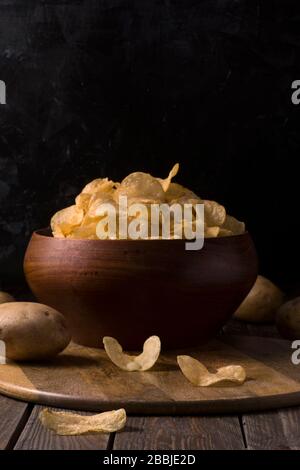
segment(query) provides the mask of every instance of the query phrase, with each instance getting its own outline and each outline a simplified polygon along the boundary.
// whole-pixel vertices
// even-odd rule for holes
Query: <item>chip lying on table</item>
[[[74,204],[57,212],[51,219],[51,228],[54,237],[60,238],[83,239],[105,239],[134,238],[127,229],[128,224],[134,224],[139,227],[140,238],[160,239],[165,238],[186,238],[186,227],[190,226],[193,231],[199,220],[197,208],[200,203],[204,209],[203,233],[206,238],[227,236],[240,234],[245,231],[244,223],[227,214],[225,208],[220,204],[214,201],[202,199],[190,190],[171,180],[177,175],[179,168],[178,162],[171,170],[167,178],[163,179],[154,177],[148,173],[138,172],[131,173],[120,183],[113,182],[107,178],[96,179],[86,185],[76,198]],[[169,220],[169,231],[167,236],[163,228],[166,217],[162,210],[154,219],[154,208],[159,207],[163,209],[174,207],[180,210],[182,215],[178,222],[173,211]],[[116,224],[107,223],[107,208],[113,209],[116,216]],[[185,210],[189,206],[192,214],[190,218],[185,217]],[[121,227],[121,221],[126,224],[126,234]],[[151,223],[151,232],[148,228]],[[126,203],[126,212],[124,208]]]
[[[126,413],[124,409],[113,410],[90,416],[80,415],[75,413],[60,411],[55,411],[45,408],[40,412],[39,417],[40,421],[46,428],[50,429],[59,435],[78,435],[115,432],[120,430],[126,425]]]

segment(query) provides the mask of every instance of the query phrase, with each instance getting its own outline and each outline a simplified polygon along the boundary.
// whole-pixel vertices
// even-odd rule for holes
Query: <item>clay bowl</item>
[[[139,350],[147,337],[154,334],[159,335],[164,349],[184,348],[199,345],[214,336],[230,317],[252,287],[257,275],[257,256],[252,240],[249,234],[205,240],[204,247],[198,251],[186,251],[184,240],[77,240],[53,238],[46,229],[34,233],[28,246],[24,262],[25,274],[29,285],[39,302],[49,305],[60,311],[67,317],[74,341],[87,346],[102,347],[102,337],[106,335],[116,337],[127,350]]]

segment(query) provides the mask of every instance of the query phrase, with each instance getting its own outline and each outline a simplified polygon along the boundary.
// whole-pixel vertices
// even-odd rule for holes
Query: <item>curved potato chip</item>
[[[114,197],[117,202],[120,195],[121,196],[147,198],[163,201],[165,200],[165,194],[163,189],[161,185],[158,180],[149,174],[141,172],[136,172],[130,174],[123,180],[118,188],[115,192]]]
[[[70,234],[73,228],[80,225],[83,219],[84,215],[84,211],[76,206],[77,205],[73,205],[59,211],[52,217],[51,222],[51,228],[54,236],[62,237],[66,237],[66,235]]]
[[[116,208],[116,204],[115,201],[108,196],[106,197],[102,195],[102,197],[94,198],[91,202],[87,211],[87,216],[90,218],[99,218],[99,216],[97,212],[101,207],[103,205],[111,204],[112,206]]]
[[[231,236],[235,234],[230,230],[220,227],[218,227],[219,229],[218,237],[229,236]]]
[[[226,216],[226,211],[224,207],[220,204],[214,201],[208,200],[203,200],[204,205],[205,221],[208,227],[209,226],[220,226],[224,223]]]
[[[43,425],[54,432],[59,435],[82,435],[92,433],[109,433],[118,431],[124,427],[126,423],[126,410],[121,409],[105,412],[91,416],[81,415],[69,412],[57,411],[53,411],[46,408],[40,412],[39,417],[40,420]]]
[[[232,234],[237,235],[241,234],[245,232],[245,223],[238,220],[232,216],[228,215],[226,215],[226,218],[222,226],[222,229],[224,229],[228,230],[232,232]]]
[[[158,336],[150,336],[145,342],[143,346],[143,351],[140,355],[134,356],[124,353],[122,347],[117,340],[111,337],[104,337],[103,342],[105,350],[112,362],[120,368],[127,371],[144,371],[150,369],[154,365],[158,358],[160,353],[161,345],[160,340]]]
[[[195,197],[191,197],[188,195],[186,195],[181,197],[177,199],[176,198],[176,203],[183,205],[188,204],[192,204],[194,207],[194,205],[202,203],[202,200],[196,196]],[[174,204],[174,199],[173,202]]]
[[[171,182],[165,194],[166,200],[166,201],[170,203],[173,202],[180,200],[179,199],[184,197],[194,199],[200,199],[194,192],[177,183],[175,183]]]
[[[88,224],[77,227],[76,226],[68,236],[67,234],[67,238],[74,239],[98,239],[96,232],[97,222],[98,221]]]
[[[216,227],[218,226],[214,227],[205,227],[204,232],[204,236],[207,238],[213,238],[218,237],[220,231],[220,227]]]
[[[92,181],[85,186],[81,192],[82,193],[95,194],[93,193],[100,192],[110,192],[114,190],[115,184],[115,183],[107,178],[99,178]]]
[[[82,209],[86,212],[88,208],[90,201],[92,195],[88,193],[81,193],[76,197],[75,202],[76,206],[80,209]]]
[[[239,385],[243,384],[246,378],[246,373],[244,367],[237,365],[231,365],[219,368],[216,373],[210,373],[206,367],[201,362],[190,356],[180,355],[177,359],[178,364],[183,374],[193,385],[205,387],[215,385],[228,385],[235,384]]]
[[[174,178],[177,174],[179,170],[179,163],[176,163],[173,167],[169,173],[168,177],[165,179],[157,178],[157,179],[160,183],[165,193],[168,190],[171,183],[172,178]]]
[[[135,204],[142,204],[146,206],[148,214],[148,237],[152,239],[171,238],[181,238],[182,228],[185,227],[183,238],[189,239],[195,231],[198,212],[196,204],[204,204],[205,229],[204,234],[205,238],[235,235],[245,232],[245,224],[226,214],[225,208],[216,202],[199,198],[195,193],[179,184],[170,182],[178,172],[180,164],[176,163],[166,179],[155,178],[149,174],[141,172],[134,172],[123,179],[122,183],[116,183],[106,178],[99,178],[92,181],[85,186],[82,191],[75,199],[75,204],[56,213],[51,220],[51,225],[53,236],[58,238],[91,239],[104,238],[114,239],[133,238],[126,231],[126,227],[133,221],[132,229],[136,232],[134,236],[139,235],[142,239],[147,230],[140,230],[141,225],[137,225],[135,220],[138,216],[134,216],[127,211]],[[192,218],[192,224],[183,221],[175,224],[171,214],[170,223],[171,230],[168,234],[168,221],[166,225],[161,217],[157,215],[157,208],[152,212],[152,204],[160,204],[165,202],[169,205],[177,204],[181,206],[184,219],[189,220],[190,215],[185,210],[187,205],[193,205]],[[104,215],[98,215],[99,205],[108,203],[114,205],[114,214],[118,217],[113,224],[104,221],[108,218]],[[102,235],[95,236],[95,225],[98,221],[100,225],[99,231]],[[120,201],[119,196],[127,196],[127,204]],[[147,215],[143,220],[143,227],[146,223]],[[153,223],[152,231],[150,228]]]

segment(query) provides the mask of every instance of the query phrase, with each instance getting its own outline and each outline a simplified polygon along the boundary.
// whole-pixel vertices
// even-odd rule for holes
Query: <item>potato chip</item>
[[[241,234],[245,232],[245,226],[244,222],[242,222],[233,217],[227,214],[224,222],[222,225],[222,229],[224,229],[228,230],[232,232],[232,234],[237,235]]]
[[[220,227],[219,226],[219,230],[218,237],[229,236],[231,236],[235,234],[230,230]]]
[[[235,235],[245,232],[245,224],[232,217],[226,215],[226,209],[215,201],[203,200],[190,190],[179,184],[170,181],[178,174],[180,164],[176,163],[171,170],[167,178],[163,179],[154,177],[147,173],[139,172],[130,173],[120,184],[106,178],[98,178],[87,184],[76,198],[74,205],[56,213],[51,220],[52,235],[57,238],[90,239],[135,239],[139,238],[162,239],[188,239],[192,238],[198,223],[199,213],[196,204],[204,204],[204,214],[205,224],[204,237],[211,238]],[[175,204],[182,206],[182,221],[175,220],[171,214],[170,220],[156,215],[158,208],[152,206],[163,204],[171,206]],[[148,217],[147,222],[144,213],[140,224],[136,219],[140,218],[138,214],[134,215],[130,210],[133,204],[143,204],[147,208]],[[108,203],[114,207],[113,215],[116,219],[113,225],[107,213],[99,215],[100,206]],[[190,216],[186,212],[191,204],[193,208],[191,224],[187,222]],[[129,225],[135,233],[134,236],[128,232]],[[96,223],[99,223],[97,236],[96,234]],[[122,201],[119,196],[126,196]],[[159,211],[166,210],[160,207]],[[149,225],[146,231],[145,225]]]
[[[99,197],[98,195],[98,198],[94,198],[91,202],[87,211],[87,216],[92,219],[102,217],[100,216],[99,215],[99,209],[101,209],[101,205],[104,209],[104,205],[107,207],[106,205],[109,204],[114,207],[116,207],[116,204],[114,200],[109,197]]]
[[[105,350],[112,362],[120,368],[127,371],[145,371],[153,367],[159,356],[161,347],[161,343],[158,336],[150,336],[145,342],[143,348],[143,352],[137,356],[129,355],[123,352],[123,348],[122,347],[117,340],[111,337],[104,337],[103,342]]]
[[[173,167],[169,173],[168,177],[165,179],[157,178],[157,179],[160,183],[165,193],[166,192],[167,192],[171,183],[172,178],[174,178],[177,174],[179,170],[179,163],[176,163]]]
[[[114,190],[115,186],[115,183],[107,178],[99,178],[94,180],[89,183],[83,188],[82,193],[84,193],[93,194],[97,192],[106,193],[110,193]]]
[[[178,364],[183,374],[193,385],[205,387],[216,385],[221,386],[232,385],[234,384],[239,385],[243,384],[246,378],[246,373],[244,367],[237,365],[231,365],[219,368],[216,373],[210,373],[206,367],[201,362],[190,356],[180,355],[177,359]]]
[[[89,224],[77,227],[76,226],[68,236],[67,234],[67,238],[74,239],[98,239],[96,232],[97,222],[97,221]]]
[[[200,199],[197,195],[190,190],[181,185],[177,183],[173,183],[171,182],[165,194],[166,201],[169,203],[175,202],[179,201],[179,199],[184,197],[194,199]]]
[[[81,193],[76,197],[75,202],[76,206],[80,209],[83,209],[85,213],[86,212],[88,208],[90,201],[92,195],[88,193]]]
[[[218,226],[214,227],[205,227],[204,232],[204,236],[207,238],[215,238],[219,235],[220,229],[220,227],[216,227]]]
[[[51,228],[54,235],[61,238],[66,236],[71,233],[73,228],[80,225],[83,219],[84,215],[84,211],[76,206],[77,205],[73,205],[59,211],[52,217],[51,222]]]
[[[126,425],[126,411],[122,409],[115,410],[89,416],[77,414],[69,412],[59,411],[55,411],[44,408],[39,415],[39,419],[44,426],[59,435],[83,435],[88,434],[109,433],[121,430]]]
[[[134,197],[154,199],[162,201],[166,200],[165,199],[165,194],[163,189],[161,185],[158,180],[149,174],[141,172],[136,172],[130,174],[123,180],[118,188],[115,192],[114,197],[117,202],[120,195],[121,196]]]
[[[224,222],[226,218],[226,212],[225,208],[221,205],[214,201],[207,200],[203,200],[204,206],[205,222],[207,226],[221,226]]]

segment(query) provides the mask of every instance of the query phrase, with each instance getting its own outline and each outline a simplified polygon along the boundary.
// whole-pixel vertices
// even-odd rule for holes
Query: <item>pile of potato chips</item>
[[[51,228],[54,237],[60,238],[83,239],[98,239],[99,237],[96,232],[97,225],[104,216],[97,214],[99,207],[108,204],[114,206],[118,215],[120,210],[119,201],[119,196],[126,196],[128,208],[135,203],[143,204],[147,207],[149,223],[150,221],[152,204],[166,204],[170,206],[176,203],[183,207],[190,203],[193,207],[197,204],[204,204],[204,234],[205,238],[227,236],[240,234],[245,231],[245,224],[226,214],[225,208],[216,202],[202,199],[190,190],[172,181],[179,169],[178,162],[172,169],[166,179],[156,178],[149,174],[141,172],[135,172],[130,174],[120,183],[113,182],[107,178],[96,179],[86,185],[75,200],[75,204],[57,212],[51,219]],[[104,238],[113,239],[118,238],[118,231],[111,233],[107,230]],[[178,229],[171,225],[170,238],[177,238]],[[159,235],[155,238],[162,238],[161,225],[158,231]],[[128,216],[128,224],[135,217]],[[182,222],[182,229],[187,222],[184,218]],[[189,223],[196,224],[196,217]],[[154,239],[150,232],[148,238]],[[140,218],[140,213],[135,215]],[[158,224],[162,223],[161,217]]]

